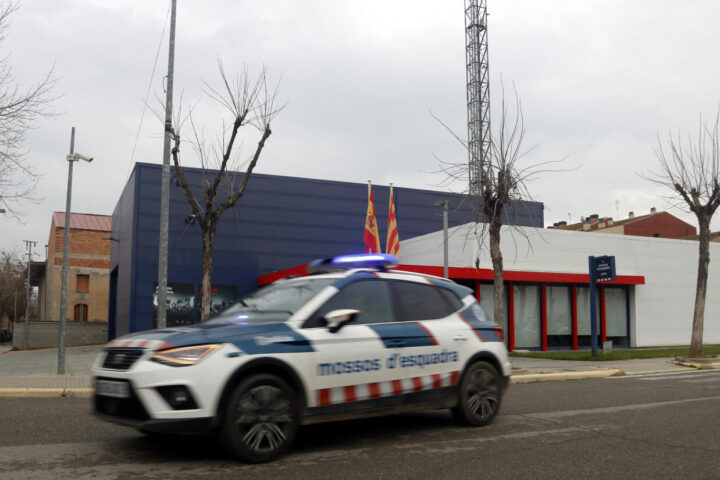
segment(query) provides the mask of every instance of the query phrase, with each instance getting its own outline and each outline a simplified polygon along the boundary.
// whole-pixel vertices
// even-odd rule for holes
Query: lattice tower
[[[465,0],[466,55],[467,105],[468,134],[469,178],[469,194],[476,195],[481,194],[481,172],[487,170],[490,152],[490,111],[487,20],[486,0]]]

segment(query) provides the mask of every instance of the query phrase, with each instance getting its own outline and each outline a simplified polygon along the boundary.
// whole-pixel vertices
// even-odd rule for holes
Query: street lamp
[[[65,225],[63,251],[60,310],[60,321],[58,347],[58,375],[65,375],[65,348],[67,303],[67,277],[69,250],[70,217],[71,207],[72,181],[73,163],[79,160],[83,160],[87,162],[92,162],[93,158],[79,153],[74,152],[75,127],[72,127],[71,136],[70,154],[65,157],[69,164],[68,177],[67,196],[65,214]]]
[[[443,234],[444,256],[444,269],[443,274],[445,278],[449,278],[448,269],[448,216],[449,200],[443,200],[432,203],[434,205],[443,207]]]

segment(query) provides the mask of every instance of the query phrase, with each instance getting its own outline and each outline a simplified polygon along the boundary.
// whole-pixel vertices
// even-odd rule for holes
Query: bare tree
[[[19,209],[23,201],[36,200],[34,192],[40,177],[40,172],[27,161],[27,151],[24,145],[28,130],[36,127],[39,119],[52,115],[48,105],[55,99],[50,95],[56,81],[52,68],[39,82],[25,89],[21,88],[16,82],[12,72],[9,53],[0,58],[0,207],[17,220],[21,221],[21,213]],[[6,39],[10,16],[18,9],[18,3],[14,1],[0,1],[0,44]]]
[[[15,305],[19,306],[19,311],[24,314],[26,291],[25,285],[26,279],[26,267],[21,254],[16,251],[4,251],[0,253],[0,318],[6,315],[14,320],[15,310]],[[15,297],[17,293],[17,304]]]
[[[693,140],[690,136],[684,141],[679,135],[675,138],[670,134],[664,142],[658,134],[658,145],[655,151],[659,164],[659,171],[639,175],[643,178],[671,190],[670,197],[674,204],[695,214],[700,228],[698,269],[690,349],[690,357],[701,357],[703,345],[703,327],[710,255],[709,249],[711,219],[720,205],[720,139],[719,135],[720,109],[716,115],[714,125],[709,125],[701,121],[697,139]]]
[[[522,166],[518,163],[532,150],[523,150],[523,143],[525,136],[524,118],[520,98],[515,91],[514,109],[506,102],[503,88],[501,116],[497,128],[491,133],[489,155],[485,159],[475,158],[476,152],[469,148],[468,143],[441,121],[437,120],[470,152],[471,158],[479,165],[477,177],[480,187],[477,195],[470,194],[467,186],[465,204],[469,204],[475,214],[473,227],[470,233],[477,244],[475,267],[479,267],[481,254],[487,243],[494,273],[494,289],[493,306],[495,322],[502,323],[505,314],[504,310],[503,257],[500,247],[501,231],[504,221],[504,216],[517,215],[532,199],[526,185],[533,177],[541,173],[553,171],[546,168],[548,164],[559,163],[554,161]],[[468,186],[470,175],[468,163],[452,163],[440,161],[442,171],[447,177],[446,183],[463,182]],[[526,239],[531,247],[526,234],[520,228],[513,231]]]
[[[276,107],[277,87],[269,90],[264,67],[258,76],[252,79],[246,67],[233,83],[228,78],[221,62],[219,68],[223,86],[219,91],[205,84],[205,92],[231,114],[233,120],[209,146],[196,127],[190,114],[189,118],[192,129],[191,143],[200,160],[202,172],[201,196],[196,197],[192,187],[187,181],[180,163],[181,134],[177,128],[172,130],[173,143],[172,154],[177,179],[187,198],[194,220],[200,227],[202,234],[201,269],[202,275],[201,322],[205,322],[210,314],[212,262],[216,229],[222,213],[234,206],[243,195],[271,132],[270,123],[283,107]],[[246,162],[240,162],[236,150],[240,130],[248,125],[260,131],[260,138],[253,152]],[[243,174],[236,171],[243,166],[247,167]],[[182,121],[175,124],[181,125]]]

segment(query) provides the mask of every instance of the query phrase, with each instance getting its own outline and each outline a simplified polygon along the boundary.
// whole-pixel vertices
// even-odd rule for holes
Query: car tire
[[[491,423],[500,409],[502,389],[500,375],[495,367],[486,361],[476,361],[466,369],[458,386],[458,404],[451,410],[457,422],[464,425],[483,426]]]
[[[299,422],[299,402],[295,391],[282,379],[274,375],[266,374],[257,374],[251,376],[238,384],[231,394],[225,409],[222,425],[221,437],[224,445],[233,455],[247,462],[260,463],[273,460],[281,456],[289,449],[297,433]]]

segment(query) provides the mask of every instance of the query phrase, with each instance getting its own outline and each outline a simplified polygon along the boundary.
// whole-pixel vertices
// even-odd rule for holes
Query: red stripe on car
[[[477,329],[470,324],[465,318],[462,314],[458,313],[459,318],[471,329],[480,340],[480,341],[484,342],[485,340],[484,339],[477,330]]]
[[[432,341],[434,346],[439,344],[434,336],[426,326],[419,322],[416,322],[417,325],[423,329],[428,336]]]
[[[319,406],[325,406],[330,404],[330,389],[320,389],[318,392],[318,402]]]
[[[368,386],[369,394],[370,398],[379,398],[381,395],[379,384],[380,383],[369,383]]]
[[[353,402],[357,400],[356,390],[354,385],[344,386],[344,390],[345,400],[347,402]]]

